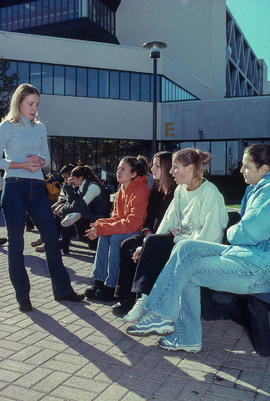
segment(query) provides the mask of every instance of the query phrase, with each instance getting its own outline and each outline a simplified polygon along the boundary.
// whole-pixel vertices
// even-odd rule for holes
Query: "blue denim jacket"
[[[264,270],[270,270],[270,171],[263,176],[263,178],[255,185],[249,185],[247,188],[241,204],[241,218],[240,222],[230,227],[227,232],[227,237],[231,245],[221,254],[227,257],[237,257],[255,265]]]

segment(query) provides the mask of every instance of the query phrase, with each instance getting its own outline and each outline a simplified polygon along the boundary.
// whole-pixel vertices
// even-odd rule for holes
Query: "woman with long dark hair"
[[[117,193],[111,218],[98,219],[95,223],[90,225],[90,229],[86,231],[88,237],[92,240],[98,238],[98,242],[97,251],[94,263],[94,268],[91,276],[95,281],[94,286],[85,290],[85,296],[89,299],[98,299],[108,301],[113,300],[120,260],[120,245],[123,240],[138,233],[142,229],[146,216],[149,195],[150,191],[147,180],[145,165],[143,161],[132,156],[126,156],[119,163],[116,174],[117,180],[121,186]]]
[[[137,247],[141,246],[149,235],[155,233],[169,205],[173,198],[174,192],[176,185],[171,174],[169,172],[172,165],[172,152],[162,151],[155,154],[152,161],[152,165],[151,169],[154,181],[150,195],[147,211],[147,217],[143,227],[138,234],[125,240],[121,243],[120,254],[120,263],[116,287],[115,296],[120,301],[112,307],[113,313],[118,316],[121,316],[129,311],[135,303],[135,294],[131,292],[132,285],[136,269],[136,263],[134,260],[133,255]]]

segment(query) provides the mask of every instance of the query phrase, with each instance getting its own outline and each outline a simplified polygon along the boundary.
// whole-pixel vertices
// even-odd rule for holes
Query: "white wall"
[[[118,138],[127,139],[146,139],[150,140],[152,136],[152,104],[143,102],[127,102],[115,100],[83,98],[64,96],[41,95],[40,109],[39,113],[41,121],[46,124],[48,135],[82,137]],[[160,109],[158,115],[161,116]],[[161,126],[159,121],[158,126]]]
[[[183,102],[175,104],[164,104],[162,108],[161,135],[161,139],[182,140],[217,139],[260,138],[270,138],[270,96],[265,96],[261,97],[237,98],[226,99],[219,101],[197,101]],[[170,134],[174,134],[174,136],[165,137],[165,127],[170,122]],[[199,137],[198,129],[203,130],[203,136]]]
[[[117,13],[117,37],[121,45],[131,45],[140,47],[145,42],[157,40],[167,43],[167,52],[206,83],[209,88],[209,98],[223,98],[225,94],[226,37],[226,0],[125,0],[120,3]]]

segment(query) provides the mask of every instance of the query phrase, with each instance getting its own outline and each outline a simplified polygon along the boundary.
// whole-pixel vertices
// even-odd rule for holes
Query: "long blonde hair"
[[[32,94],[36,95],[40,98],[40,94],[37,88],[32,85],[27,83],[23,83],[17,87],[11,98],[9,110],[8,114],[4,117],[2,121],[8,121],[12,123],[16,123],[19,122],[21,117],[20,112],[20,105],[27,96]],[[38,118],[37,113],[36,115],[32,121],[32,124],[35,124],[38,120],[39,122]]]

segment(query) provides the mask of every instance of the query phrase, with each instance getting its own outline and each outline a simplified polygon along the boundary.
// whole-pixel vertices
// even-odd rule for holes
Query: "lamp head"
[[[160,49],[163,49],[167,47],[166,43],[157,41],[153,41],[151,42],[147,42],[143,44],[143,47],[147,49],[150,49],[150,57],[153,58],[159,58],[160,56]]]

